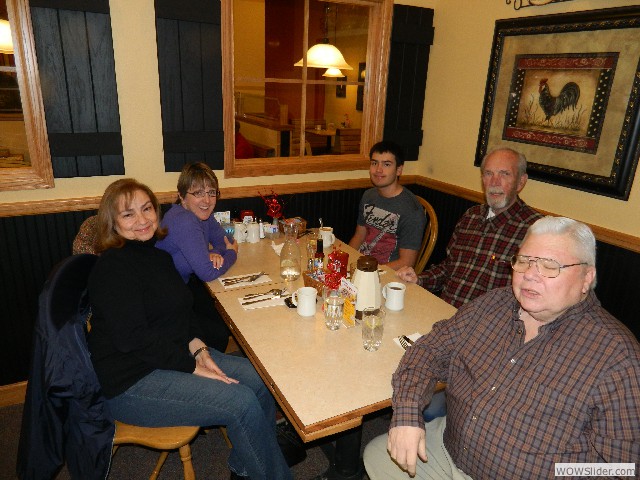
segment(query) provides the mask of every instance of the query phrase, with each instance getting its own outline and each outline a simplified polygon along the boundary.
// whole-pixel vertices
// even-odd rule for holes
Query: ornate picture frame
[[[624,200],[628,199],[640,152],[640,6],[628,7],[496,21],[475,162],[478,167],[484,155],[493,148],[506,145],[527,155],[529,177],[546,182]]]

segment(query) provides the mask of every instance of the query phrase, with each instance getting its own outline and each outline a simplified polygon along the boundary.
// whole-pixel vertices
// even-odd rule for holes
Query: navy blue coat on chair
[[[109,470],[115,427],[91,361],[86,340],[86,322],[90,311],[86,293],[87,279],[97,259],[95,255],[83,254],[69,257],[54,268],[39,298],[39,312],[35,327],[32,362],[25,400],[16,472],[21,480],[52,479],[65,461],[72,478],[86,480],[106,478]]]

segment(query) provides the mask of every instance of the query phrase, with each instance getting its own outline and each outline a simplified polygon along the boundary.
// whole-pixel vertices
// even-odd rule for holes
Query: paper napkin
[[[276,254],[279,256],[283,247],[284,243],[280,244],[276,244],[273,240],[271,243],[271,245]]]
[[[408,338],[415,342],[422,336],[422,334],[417,332],[415,333],[406,335]],[[399,349],[400,347],[403,351],[404,349],[399,342],[398,338],[396,337],[394,337],[394,342],[398,345]]]
[[[271,299],[265,300],[247,305],[241,305],[244,310],[250,310],[260,308],[270,307],[282,305],[285,305],[284,298],[273,298]],[[241,296],[238,300],[240,304],[241,304],[247,301],[252,301],[253,299],[249,300],[243,299]]]

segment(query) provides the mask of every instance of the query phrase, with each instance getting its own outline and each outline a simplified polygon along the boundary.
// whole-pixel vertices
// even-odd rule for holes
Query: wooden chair
[[[192,463],[190,443],[199,432],[200,427],[194,426],[172,427],[163,427],[153,428],[136,426],[115,421],[116,429],[113,444],[112,455],[115,454],[120,445],[127,444],[141,445],[161,451],[159,458],[154,469],[149,478],[151,480],[156,480],[165,461],[170,451],[178,449],[183,468],[185,480],[195,480],[195,474]]]
[[[421,245],[418,252],[418,256],[415,267],[415,272],[419,274],[424,270],[434,249],[438,234],[438,222],[436,214],[432,206],[424,198],[417,196],[418,200],[424,208],[428,221]]]
[[[337,128],[336,133],[334,149],[334,153],[337,154],[360,153],[361,133],[361,129],[349,128]]]
[[[291,133],[291,137],[290,156],[299,156],[300,152],[301,123],[301,119],[292,119],[291,123],[294,127]],[[305,137],[309,145],[305,145],[305,155],[309,156],[312,155],[309,147],[317,149],[326,149],[326,138],[315,135],[306,134]],[[316,127],[316,125],[320,125],[323,129],[326,128],[326,122],[321,119],[307,119],[305,122],[305,129],[312,129]]]
[[[186,480],[195,480],[189,444],[200,430],[200,426],[151,428],[141,427],[115,422],[115,428],[105,407],[106,401],[103,396],[91,362],[85,335],[90,328],[90,307],[86,290],[88,278],[98,257],[89,253],[70,256],[55,267],[46,283],[40,296],[40,310],[37,321],[33,364],[47,362],[47,375],[39,373],[45,366],[32,370],[24,406],[25,418],[45,414],[53,410],[57,412],[69,411],[68,418],[60,418],[60,424],[44,425],[48,422],[28,422],[32,427],[24,431],[24,442],[19,453],[19,465],[24,464],[27,471],[34,468],[30,466],[30,448],[45,448],[52,452],[60,452],[64,443],[66,461],[74,478],[88,461],[78,462],[78,455],[85,455],[95,470],[108,469],[108,458],[123,444],[138,444],[163,451],[150,478],[155,480],[170,450],[179,449]],[[64,461],[60,454],[41,455],[38,463],[43,464],[42,458],[50,459],[50,464],[35,467],[53,471]],[[66,421],[83,423],[83,427],[71,436],[63,428]],[[54,362],[51,358],[66,359]],[[83,435],[92,439],[88,443]]]

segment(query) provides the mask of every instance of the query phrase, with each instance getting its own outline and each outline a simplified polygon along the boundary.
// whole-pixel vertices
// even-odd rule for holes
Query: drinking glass
[[[307,258],[309,258],[313,259],[315,256],[316,251],[317,247],[317,241],[318,235],[314,232],[308,234],[308,239],[306,247],[307,254]]]
[[[324,312],[325,324],[328,329],[333,331],[339,329],[343,319],[344,299],[337,290],[329,290],[325,292],[324,307]]]
[[[361,325],[363,346],[366,351],[377,351],[382,342],[384,323],[384,312],[381,308],[369,307],[363,310],[362,320]]]

